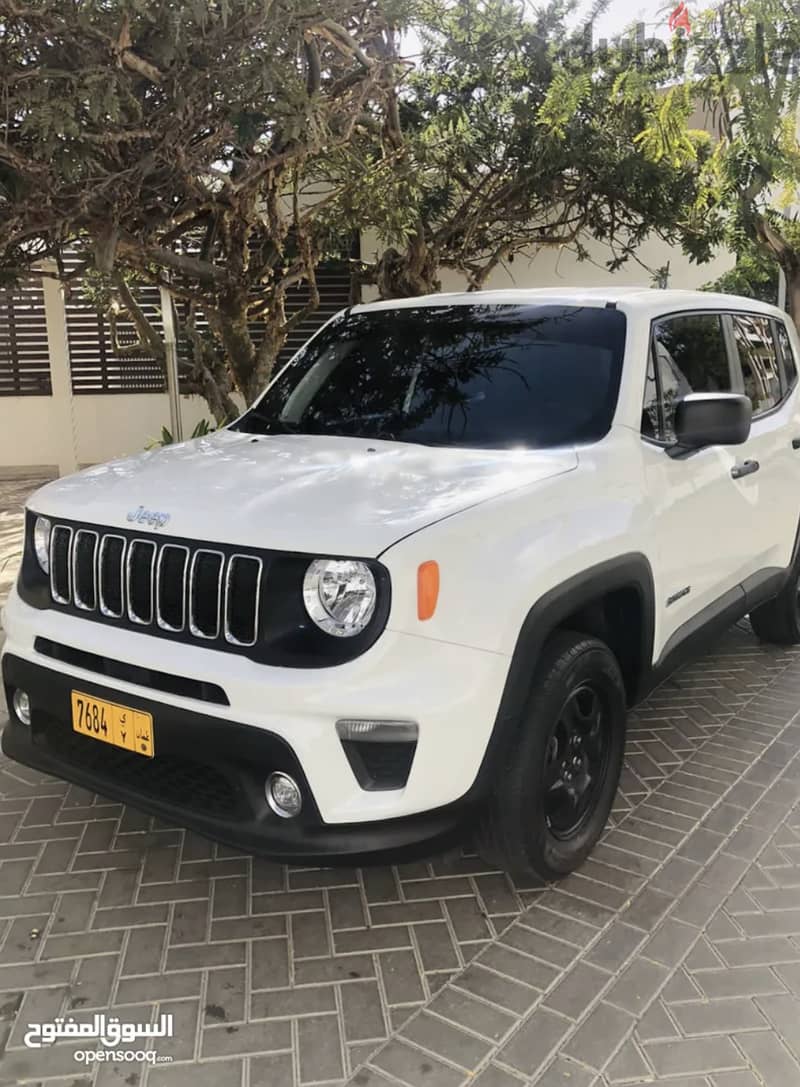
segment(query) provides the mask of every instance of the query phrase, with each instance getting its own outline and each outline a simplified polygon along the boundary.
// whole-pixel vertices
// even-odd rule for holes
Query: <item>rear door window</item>
[[[744,385],[744,392],[751,400],[754,418],[770,410],[780,402],[782,394],[777,352],[768,317],[736,313],[731,315],[734,337],[738,352]]]

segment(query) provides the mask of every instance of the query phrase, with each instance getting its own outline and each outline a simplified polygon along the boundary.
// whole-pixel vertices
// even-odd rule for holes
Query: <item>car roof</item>
[[[785,317],[785,313],[776,307],[758,300],[734,295],[692,290],[661,289],[641,285],[621,287],[602,287],[509,289],[468,292],[441,293],[360,304],[353,307],[355,313],[411,308],[439,306],[560,304],[564,305],[601,307],[611,304],[627,311],[644,314],[665,313],[687,310],[740,310]]]

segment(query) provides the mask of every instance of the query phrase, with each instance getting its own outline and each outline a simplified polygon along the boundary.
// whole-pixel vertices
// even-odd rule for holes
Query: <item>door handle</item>
[[[747,460],[740,464],[734,465],[731,469],[731,475],[733,479],[738,479],[754,473],[758,471],[760,467],[759,461],[753,460]]]
[[[800,437],[792,439],[792,450],[796,450],[800,449]]]

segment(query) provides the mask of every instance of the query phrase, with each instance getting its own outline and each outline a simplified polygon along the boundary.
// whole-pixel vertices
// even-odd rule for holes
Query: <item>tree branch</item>
[[[316,32],[330,42],[334,47],[355,59],[366,69],[371,69],[376,62],[368,57],[357,42],[343,26],[330,18],[326,18],[317,23],[310,26],[307,32]]]
[[[216,283],[225,284],[228,278],[225,269],[210,262],[201,260],[188,254],[177,253],[162,247],[141,242],[127,234],[119,238],[119,250],[123,253],[134,263],[153,263],[165,268],[181,273],[206,284]]]
[[[114,274],[114,288],[119,300],[127,311],[136,330],[139,344],[129,346],[139,349],[141,353],[151,354],[156,358],[163,359],[166,355],[165,345],[162,338],[148,319],[139,305],[124,278],[121,274]],[[116,329],[112,324],[112,332],[114,336],[115,350],[117,352]],[[122,349],[127,353],[135,353],[127,348]]]

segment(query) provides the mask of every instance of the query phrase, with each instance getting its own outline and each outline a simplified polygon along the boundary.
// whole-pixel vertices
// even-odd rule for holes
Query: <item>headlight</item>
[[[50,569],[50,545],[51,523],[47,518],[39,516],[35,520],[33,532],[33,542],[35,554],[40,567],[45,573],[49,573]]]
[[[373,573],[365,563],[353,560],[333,560],[319,559],[311,562],[304,576],[303,593],[306,610],[317,626],[330,635],[341,637],[352,637],[361,632],[368,624],[374,612],[376,600],[376,588]]]

